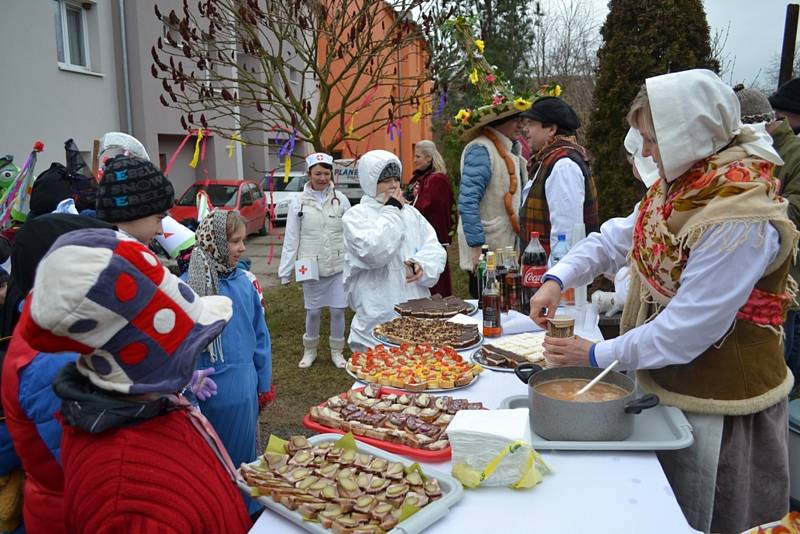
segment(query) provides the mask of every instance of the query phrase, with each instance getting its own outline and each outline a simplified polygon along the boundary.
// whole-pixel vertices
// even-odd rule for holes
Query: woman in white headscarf
[[[741,124],[738,101],[732,89],[708,70],[693,70],[649,78],[632,105],[627,121],[643,135],[643,156],[652,156],[661,175],[630,217],[608,220],[598,233],[590,235],[544,276],[545,282],[531,301],[532,318],[540,323],[555,311],[562,289],[588,283],[596,274],[623,266],[630,251],[631,279],[618,338],[596,343],[577,337],[562,341],[546,337],[545,356],[551,365],[590,365],[604,368],[619,359],[621,369],[635,371],[640,389],[660,396],[662,403],[682,408],[694,427],[694,444],[686,450],[658,453],[661,463],[690,525],[702,531],[735,532],[782,517],[788,509],[787,396],[794,382],[783,361],[781,326],[795,285],[787,276],[797,243],[796,231],[787,217],[787,202],[778,195],[772,168],[782,163],[764,130]]]
[[[364,193],[359,204],[347,211],[343,218],[345,251],[344,284],[349,306],[355,311],[348,341],[351,351],[362,351],[377,344],[371,333],[374,326],[397,317],[394,306],[410,299],[430,296],[429,288],[435,284],[444,268],[446,253],[433,228],[418,210],[406,202],[401,189],[401,161],[393,154],[383,150],[373,150],[363,155],[358,162],[359,181]]]

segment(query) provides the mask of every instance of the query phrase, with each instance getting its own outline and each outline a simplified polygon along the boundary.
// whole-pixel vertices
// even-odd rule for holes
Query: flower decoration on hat
[[[460,109],[455,116],[451,131],[462,140],[468,140],[478,134],[483,127],[497,120],[509,117],[528,110],[538,98],[546,96],[558,96],[562,93],[559,85],[542,86],[538,91],[526,91],[521,94],[517,93],[501,77],[488,62],[484,56],[487,44],[476,36],[477,17],[458,16],[447,21],[444,26],[452,33],[453,38],[462,44],[464,65],[464,71],[470,84],[476,89],[481,99],[486,104],[474,109]]]

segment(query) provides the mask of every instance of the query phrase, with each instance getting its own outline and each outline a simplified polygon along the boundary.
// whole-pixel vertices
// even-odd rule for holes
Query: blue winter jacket
[[[224,361],[211,362],[209,352],[202,353],[196,369],[215,368],[215,372],[211,377],[219,387],[217,395],[199,403],[200,410],[212,424],[223,442],[235,466],[255,460],[258,455],[256,448],[256,435],[258,431],[258,394],[270,391],[272,376],[271,341],[260,299],[254,287],[243,271],[237,268],[228,277],[219,279],[219,294],[231,298],[233,306],[233,316],[221,334],[221,339]],[[260,507],[256,502],[246,499],[250,513],[257,511]]]
[[[481,246],[486,242],[480,214],[480,205],[491,177],[491,160],[487,149],[480,145],[474,144],[468,148],[465,154],[461,177],[458,201],[458,210],[461,217],[463,229],[467,244],[471,247]]]
[[[61,464],[60,451],[62,430],[59,422],[55,419],[55,415],[61,408],[61,399],[55,395],[52,385],[53,381],[65,365],[77,361],[77,353],[38,353],[28,365],[21,370],[19,378],[19,404],[26,415],[35,425],[39,435],[58,463]]]

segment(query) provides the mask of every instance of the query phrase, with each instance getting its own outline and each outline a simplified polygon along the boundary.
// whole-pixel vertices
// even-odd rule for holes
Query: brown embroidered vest
[[[539,232],[541,242],[548,254],[550,250],[550,236],[551,230],[549,206],[547,202],[545,186],[555,164],[559,160],[566,157],[576,163],[580,168],[584,178],[583,222],[586,228],[586,234],[599,230],[598,201],[596,187],[587,162],[585,151],[578,145],[564,139],[560,139],[548,147],[544,151],[539,157],[539,167],[536,171],[534,181],[520,209],[520,250],[524,251],[528,243],[532,231]],[[532,178],[535,166],[535,162],[531,172]]]

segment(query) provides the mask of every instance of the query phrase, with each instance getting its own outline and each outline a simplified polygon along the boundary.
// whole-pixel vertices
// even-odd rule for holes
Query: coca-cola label
[[[545,266],[523,266],[523,270],[522,281],[523,287],[534,288],[539,288],[542,284],[542,278],[547,270]]]

